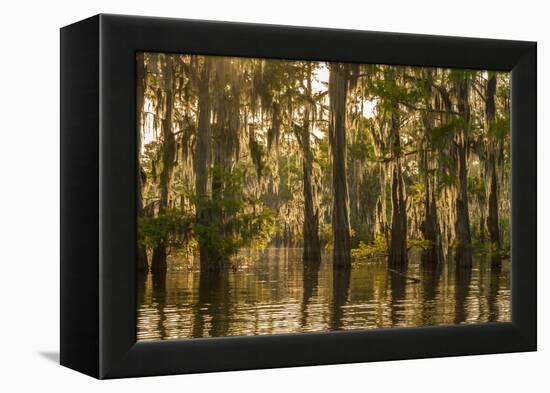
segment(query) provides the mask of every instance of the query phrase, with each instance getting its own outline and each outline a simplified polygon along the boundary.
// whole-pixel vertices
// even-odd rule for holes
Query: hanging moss
[[[509,80],[507,74],[384,65],[332,64],[320,62],[156,54],[144,53],[143,103],[139,113],[141,143],[139,176],[142,182],[142,212],[140,243],[150,248],[166,240],[169,252],[184,247],[180,233],[185,226],[185,241],[200,249],[221,250],[219,257],[229,259],[241,248],[284,244],[303,247],[306,224],[314,221],[320,244],[331,249],[335,246],[335,197],[344,189],[342,224],[348,230],[354,258],[377,254],[376,247],[389,247],[392,236],[393,211],[399,207],[405,226],[400,232],[406,244],[422,248],[423,237],[436,237],[445,255],[457,241],[457,225],[465,189],[471,233],[476,241],[483,238],[488,211],[492,159],[497,180],[498,230],[504,251],[509,244],[510,189]],[[488,78],[495,76],[494,105],[486,100]],[[171,121],[166,121],[168,107],[171,111]],[[459,170],[466,167],[466,176]]]

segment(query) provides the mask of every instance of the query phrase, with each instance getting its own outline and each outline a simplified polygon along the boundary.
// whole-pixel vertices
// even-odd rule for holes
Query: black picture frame
[[[61,29],[61,364],[97,378],[107,378],[328,364],[527,351],[535,351],[537,346],[536,313],[536,205],[536,43],[529,42],[341,30],[126,16],[101,14]],[[298,59],[498,70],[511,71],[512,167],[512,321],[508,323],[322,332],[314,333],[136,342],[136,182],[135,51]]]

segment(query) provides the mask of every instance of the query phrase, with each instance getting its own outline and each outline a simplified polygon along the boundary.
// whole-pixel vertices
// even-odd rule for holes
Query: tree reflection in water
[[[438,265],[422,264],[419,257],[411,256],[407,270],[394,273],[388,270],[385,262],[355,263],[351,269],[333,270],[330,253],[323,254],[321,263],[304,266],[301,249],[285,248],[272,248],[264,251],[246,254],[255,260],[236,269],[200,273],[199,269],[182,264],[177,269],[174,262],[166,274],[138,275],[138,340],[252,335],[407,326],[421,326],[510,320],[510,280],[509,261],[503,261],[501,266],[492,268],[483,261],[475,260],[472,269],[449,269]]]
[[[343,308],[348,297],[351,273],[351,268],[341,267],[333,270],[333,292],[332,313],[332,317],[330,326],[331,330],[337,330],[342,329],[343,325],[343,321],[342,321],[344,312]]]

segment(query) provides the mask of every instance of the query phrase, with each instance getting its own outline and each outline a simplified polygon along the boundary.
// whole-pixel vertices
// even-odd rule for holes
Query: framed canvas
[[[527,351],[536,351],[536,43],[527,42],[109,15],[98,15],[61,29],[61,364],[97,378],[109,378]]]

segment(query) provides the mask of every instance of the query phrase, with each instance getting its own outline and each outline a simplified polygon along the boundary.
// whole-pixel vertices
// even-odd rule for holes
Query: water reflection
[[[467,311],[467,302],[468,296],[470,289],[471,277],[472,273],[471,269],[465,268],[457,268],[455,272],[455,312],[454,323],[457,324],[466,321],[468,316]],[[480,278],[484,277],[481,273]]]
[[[200,272],[192,266],[174,262],[166,275],[138,276],[138,309],[137,334],[139,340],[224,336],[235,336],[348,329],[492,322],[510,320],[510,274],[508,261],[503,261],[502,266],[490,267],[490,261],[475,261],[472,271],[449,268],[446,264],[433,265],[420,263],[420,256],[412,255],[406,272],[390,272],[384,262],[357,263],[350,269],[332,270],[330,253],[324,254],[320,264],[302,264],[302,249],[272,248],[260,253],[248,252],[246,256],[248,261],[235,270],[230,269],[217,274]]]
[[[399,326],[406,325],[406,320],[407,302],[405,301],[406,297],[406,277],[398,273],[390,271],[389,273],[390,289],[391,295],[390,299],[391,319],[390,317],[391,326]]]
[[[303,263],[302,273],[303,293],[301,309],[301,321],[300,326],[307,326],[308,311],[308,307],[313,296],[317,289],[319,281],[319,271],[321,265],[319,260],[319,263]]]
[[[337,269],[333,269],[333,277],[332,294],[333,298],[332,305],[332,317],[330,325],[331,330],[338,330],[344,327],[345,325],[343,321],[344,309],[348,298],[348,294],[350,285],[351,269],[342,267]]]
[[[423,264],[422,266],[420,278],[420,284],[422,288],[423,298],[421,310],[422,309],[421,319],[428,325],[434,324],[433,319],[436,312],[436,308],[438,292],[437,287],[442,275],[443,267],[443,263],[439,263],[435,264]]]

